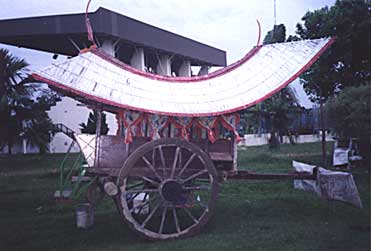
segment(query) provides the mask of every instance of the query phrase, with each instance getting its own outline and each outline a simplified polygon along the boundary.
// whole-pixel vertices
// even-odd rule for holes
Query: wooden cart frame
[[[113,199],[122,218],[132,229],[146,238],[154,240],[164,240],[190,236],[198,233],[208,221],[213,213],[219,190],[219,183],[227,179],[315,179],[317,174],[302,173],[280,174],[259,174],[237,169],[237,144],[233,136],[228,138],[221,138],[212,143],[206,138],[185,140],[181,138],[169,137],[153,140],[149,136],[134,137],[131,143],[126,143],[123,136],[105,135],[100,135],[100,115],[102,111],[98,111],[97,128],[96,135],[90,135],[90,148],[94,148],[95,157],[90,160],[91,166],[86,169],[85,176],[92,178],[86,193],[86,198],[92,203],[97,203],[97,199],[106,194]],[[85,135],[75,135],[84,153],[90,153],[84,150],[89,143],[81,143],[81,138]]]

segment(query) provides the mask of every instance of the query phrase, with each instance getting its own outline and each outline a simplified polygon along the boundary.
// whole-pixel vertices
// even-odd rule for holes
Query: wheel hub
[[[178,182],[174,180],[166,180],[161,184],[160,191],[162,196],[164,200],[171,203],[175,205],[183,205],[186,203],[187,197],[185,192],[181,184]]]

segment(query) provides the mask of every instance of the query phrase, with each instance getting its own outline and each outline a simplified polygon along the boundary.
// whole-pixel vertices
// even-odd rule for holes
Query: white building
[[[136,20],[100,7],[96,12],[90,13],[89,17],[93,28],[95,41],[105,52],[134,67],[143,71],[150,71],[161,75],[174,76],[191,76],[191,74],[207,74],[211,66],[226,66],[226,52]],[[85,13],[80,14],[61,15],[25,18],[5,20],[0,20],[0,43],[46,52],[53,53],[55,59],[60,55],[71,57],[75,56],[83,49],[91,45],[87,35],[85,23]],[[49,111],[49,116],[55,124],[61,124],[75,132],[80,132],[80,123],[86,123],[91,110],[81,105],[78,101],[68,97],[63,97],[61,101]],[[50,152],[66,152],[73,140],[64,133],[56,133],[50,145]],[[109,128],[109,134],[116,134],[117,127],[115,115],[107,113],[107,121]],[[36,152],[25,141],[14,147],[14,152]],[[61,56],[54,63],[69,59]],[[73,149],[78,151],[77,146]],[[49,61],[51,56],[49,53]],[[7,151],[6,147],[3,151]]]

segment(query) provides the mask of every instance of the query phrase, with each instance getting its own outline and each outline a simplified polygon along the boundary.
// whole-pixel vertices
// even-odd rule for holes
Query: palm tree
[[[88,120],[86,124],[85,123],[81,123],[79,124],[81,132],[82,133],[91,134],[95,134],[96,132],[96,126],[98,114],[95,110],[92,112],[90,112]],[[107,134],[109,130],[106,120],[106,114],[104,113],[102,113],[101,122],[101,133],[102,135],[106,135]]]
[[[40,152],[45,152],[48,144],[51,138],[51,132],[53,127],[46,111],[50,106],[55,104],[59,97],[47,89],[42,87],[39,83],[35,83],[28,75],[28,64],[25,60],[12,56],[7,49],[0,49],[0,151],[6,144],[8,147],[8,154],[12,154],[12,147],[17,139],[23,138],[27,139],[33,145],[39,146]]]
[[[23,59],[19,59],[11,55],[7,49],[0,49],[0,146],[4,147],[4,145],[8,145],[8,153],[12,154],[12,147],[16,139],[20,134],[22,130],[22,125],[19,116],[23,107],[24,99],[22,96],[25,92],[24,81],[27,77],[27,69],[28,65]]]

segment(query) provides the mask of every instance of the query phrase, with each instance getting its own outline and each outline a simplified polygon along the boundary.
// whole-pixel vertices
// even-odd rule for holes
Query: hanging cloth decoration
[[[210,142],[213,143],[216,141],[216,136],[213,130],[213,129],[216,125],[217,119],[219,117],[214,117],[211,116],[207,117],[202,117],[197,119],[196,122],[199,127],[206,130],[207,131],[207,135]]]
[[[165,137],[167,136],[164,136],[163,132],[165,129],[169,129],[171,130],[171,126],[172,124],[175,128],[176,129],[181,129],[181,125],[180,125],[176,122],[175,121],[172,116],[166,116],[166,121],[162,128],[159,129],[159,132],[160,136]],[[168,132],[171,136],[172,131]],[[170,125],[170,128],[169,127]],[[175,133],[174,134],[175,136]]]
[[[125,127],[124,122],[124,111],[119,111],[116,115],[117,128],[116,135],[117,136],[124,136]]]
[[[151,134],[150,135],[152,140],[158,139],[161,138],[160,131],[167,125],[167,121],[168,117],[166,116],[159,115],[155,114],[149,114],[147,115],[148,119],[148,122],[151,130]]]
[[[142,113],[127,110],[123,111],[118,112],[119,121],[119,126],[118,132],[119,132],[118,136],[119,135],[125,134],[125,143],[128,144],[132,142],[133,140],[134,135],[137,136],[142,136],[141,127],[140,125],[142,121],[146,119],[146,115]],[[132,130],[133,126],[136,129],[134,134]],[[124,129],[123,131],[122,127],[121,125],[123,125]]]
[[[239,124],[240,120],[240,116],[238,113],[234,113],[236,114],[222,115],[218,117],[218,122],[220,122],[223,127],[230,131],[234,133],[235,137],[235,140],[237,143],[241,141],[241,139],[237,131],[237,125]]]
[[[190,137],[189,132],[190,129],[193,123],[193,119],[189,117],[174,117],[173,116],[172,121],[175,126],[175,128],[180,129],[180,136],[182,139],[189,140]]]
[[[198,128],[206,131],[208,140],[213,144],[217,139],[217,134],[214,132],[218,130],[218,126],[221,125],[226,129],[234,134],[236,142],[239,142],[241,139],[237,132],[237,125],[239,124],[240,118],[238,113],[213,117],[213,116],[197,118],[164,116],[162,115],[144,113],[127,110],[121,110],[116,116],[118,127],[116,135],[121,136],[125,136],[125,144],[132,143],[134,135],[138,137],[143,136],[143,129],[144,123],[147,123],[151,139],[154,140],[163,137],[162,131],[169,127],[169,125],[173,125],[173,128],[179,130],[177,137],[187,140],[190,140],[190,128],[194,125]]]

